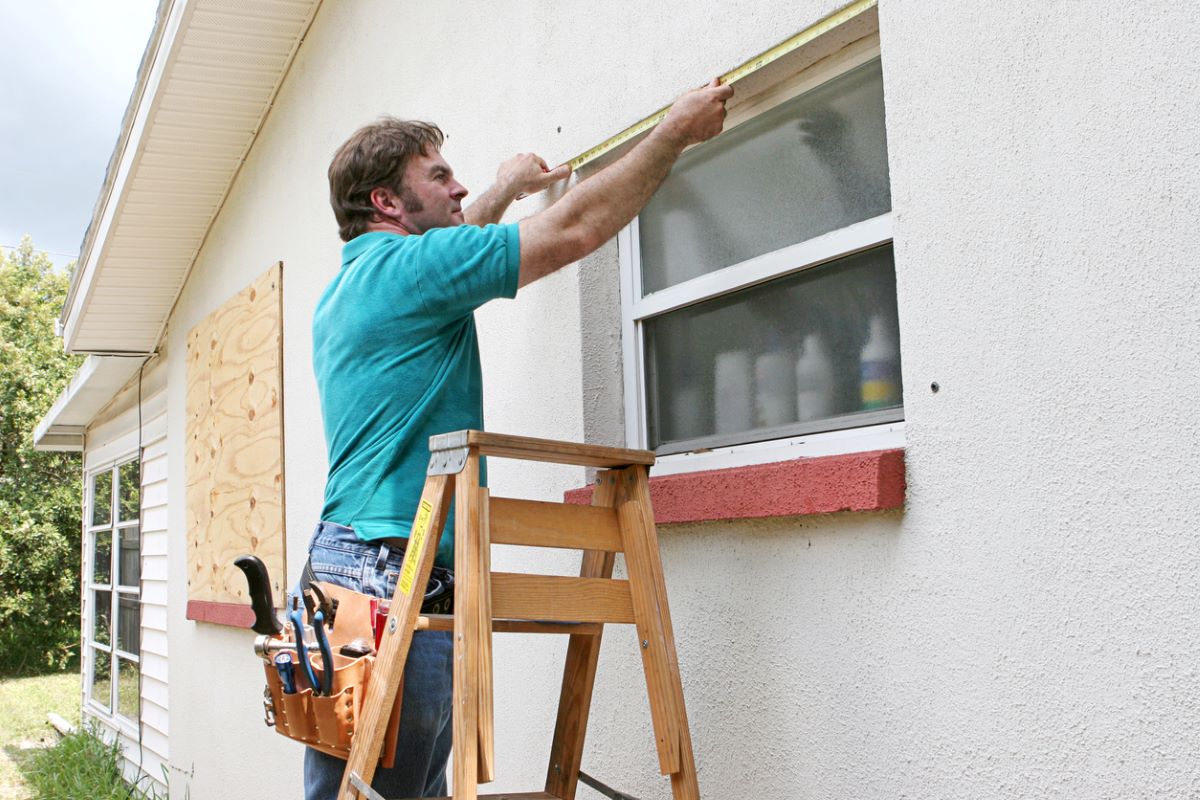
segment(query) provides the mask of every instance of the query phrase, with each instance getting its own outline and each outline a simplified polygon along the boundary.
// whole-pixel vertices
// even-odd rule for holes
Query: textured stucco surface
[[[925,555],[893,608],[908,632],[887,730],[908,722],[895,776],[897,790],[924,796],[1187,797],[1198,793],[1197,556],[1189,524],[1200,486],[1193,462],[1200,430],[1186,400],[1197,392],[1197,247],[1187,228],[1196,215],[1200,166],[1191,92],[1199,75],[1191,53],[1200,41],[1194,10],[1175,4],[1007,3],[973,6],[970,23],[930,3],[882,4],[881,17],[908,424],[908,510],[900,537]]]
[[[1194,119],[1200,27],[1189,4],[880,2],[907,424],[906,511],[665,527],[660,535],[703,791],[706,798],[1178,798],[1200,795],[1200,601],[1195,527],[1200,280],[1196,267],[1200,140]],[[814,22],[839,2],[609,3],[586,16],[575,3],[361,3],[325,3],[206,244],[170,324],[168,352],[183,354],[186,330],[275,261],[285,262],[285,396],[288,562],[294,579],[321,499],[325,462],[308,336],[312,308],[340,258],[323,175],[331,152],[353,128],[383,112],[437,120],[450,135],[444,152],[466,185],[481,191],[503,157],[531,148],[558,162],[598,142],[677,94]],[[619,442],[622,428],[615,246],[609,245],[580,268],[571,268],[479,313],[490,428],[529,435]],[[173,585],[170,619],[172,789],[195,798],[300,796],[300,749],[260,723],[261,676],[248,633],[184,621],[184,363],[169,360]],[[657,800],[670,794],[657,772],[638,654],[631,630],[606,633],[584,769],[635,796]],[[497,791],[540,787],[553,719],[563,641],[497,637]],[[586,480],[582,470],[492,463],[493,491],[554,500]],[[526,566],[526,555],[505,547],[493,557],[498,570]],[[513,218],[539,208],[537,198],[517,203]],[[552,570],[573,571],[571,559],[546,558]]]

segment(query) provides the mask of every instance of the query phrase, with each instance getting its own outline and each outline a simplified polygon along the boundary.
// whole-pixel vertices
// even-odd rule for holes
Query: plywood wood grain
[[[255,554],[266,564],[277,606],[282,602],[285,578],[282,380],[282,264],[277,264],[195,326],[187,335],[186,442],[186,511],[188,546],[188,600],[248,604],[245,579],[232,563],[241,554]]]

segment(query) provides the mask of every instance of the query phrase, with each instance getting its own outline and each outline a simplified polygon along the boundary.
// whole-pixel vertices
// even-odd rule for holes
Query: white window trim
[[[892,216],[890,212],[778,250],[711,272],[644,296],[630,304],[630,310],[637,321],[782,277],[892,241]],[[636,221],[631,223],[630,250],[637,227]],[[640,264],[630,272],[634,280],[640,272]],[[637,256],[631,252],[631,261]]]
[[[893,214],[889,212],[642,296],[638,217],[618,233],[626,441],[629,447],[644,448],[648,446],[645,400],[644,337],[641,323],[644,319],[810,268],[893,241]],[[753,465],[800,458],[905,447],[904,422],[900,420],[838,430],[659,456],[653,471],[656,476]],[[880,56],[878,34],[871,34],[739,105],[730,113],[725,130],[729,130],[805,92]]]
[[[83,710],[89,715],[103,721],[118,732],[137,738],[140,721],[141,701],[139,697],[139,718],[132,718],[121,715],[112,699],[119,690],[119,676],[112,661],[113,656],[136,664],[140,675],[141,667],[141,653],[132,653],[118,648],[116,638],[120,594],[133,595],[141,602],[141,587],[118,584],[119,576],[115,562],[110,569],[110,584],[94,584],[92,535],[98,530],[111,530],[114,538],[111,560],[117,551],[116,533],[123,528],[133,527],[128,519],[123,523],[93,525],[94,476],[112,470],[115,479],[121,465],[140,460],[143,455],[137,451],[136,432],[109,445],[124,445],[122,454],[115,458],[106,452],[107,459],[101,463],[94,459],[84,469],[85,495],[83,526],[83,564],[82,579],[87,613],[86,622],[81,633],[81,642],[86,654],[82,675],[83,691]],[[110,659],[110,679],[113,687],[110,698],[110,707],[100,706],[92,696],[92,673],[95,664],[94,652],[98,650],[107,653]],[[109,623],[114,633],[110,645],[95,643],[92,636],[96,617],[94,593],[97,589],[101,591],[109,591],[112,598],[109,611],[110,617]],[[119,496],[114,490],[112,500],[113,507],[118,508]],[[141,506],[139,494],[138,525],[140,529]]]

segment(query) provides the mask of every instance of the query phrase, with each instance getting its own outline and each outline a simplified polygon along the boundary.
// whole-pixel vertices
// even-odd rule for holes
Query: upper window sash
[[[835,67],[822,64],[806,82],[769,92],[777,97],[772,104],[749,98],[754,114],[738,108],[741,124],[730,122],[721,136],[690,149],[676,162],[671,175],[639,214],[639,280],[634,297],[672,287],[696,277],[800,243],[891,210],[884,123],[881,65],[868,51]]]

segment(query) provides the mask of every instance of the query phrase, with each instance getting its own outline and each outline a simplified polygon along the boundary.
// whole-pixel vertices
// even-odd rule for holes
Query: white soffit
[[[147,359],[143,357],[89,356],[40,422],[34,432],[34,448],[40,451],[83,451],[85,430],[95,416],[131,379]]]
[[[149,353],[157,347],[168,317],[193,262],[265,118],[321,0],[163,0],[159,17],[92,222],[83,243],[81,260],[60,321],[66,351],[80,353]]]

